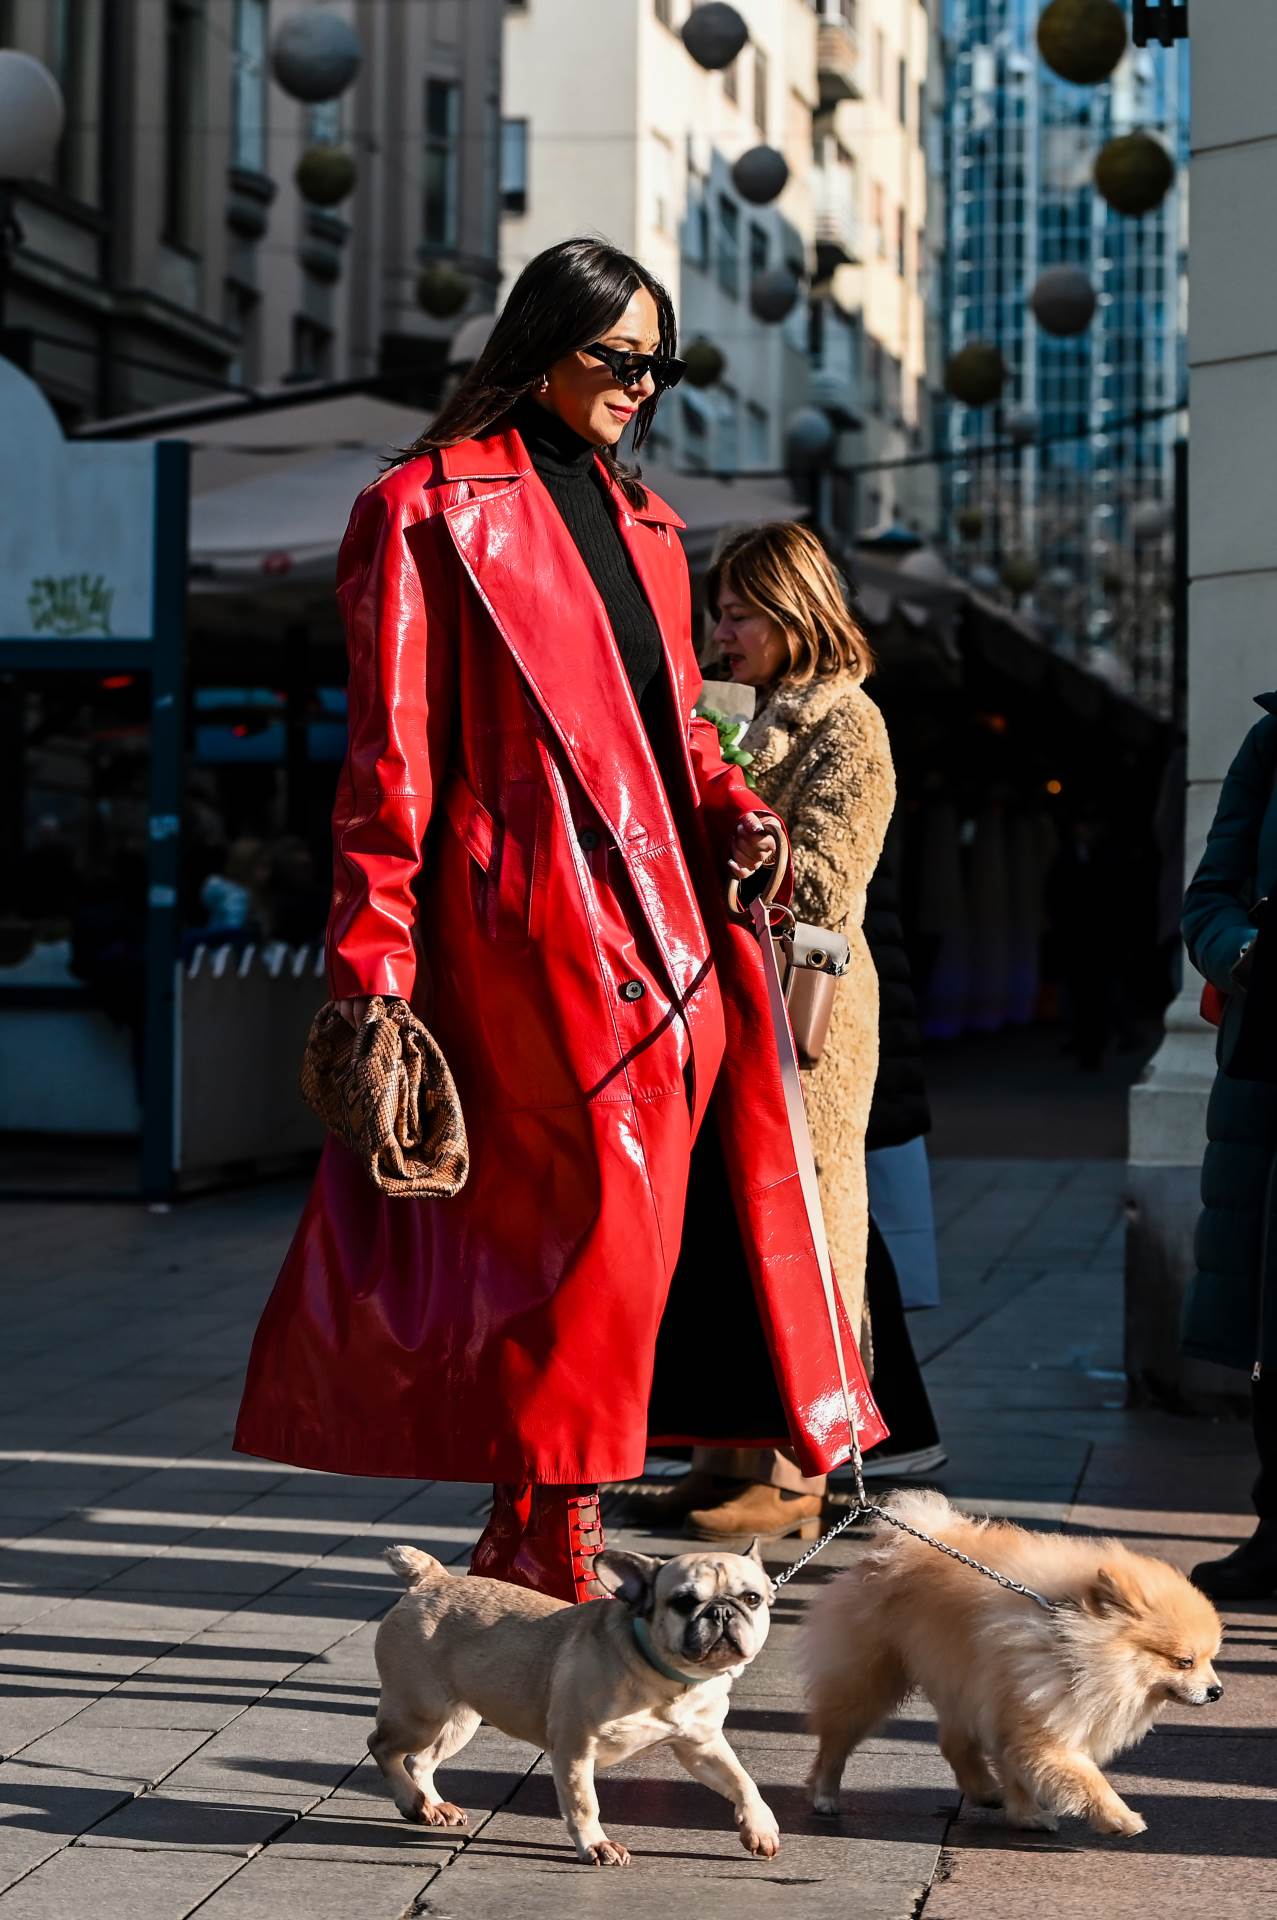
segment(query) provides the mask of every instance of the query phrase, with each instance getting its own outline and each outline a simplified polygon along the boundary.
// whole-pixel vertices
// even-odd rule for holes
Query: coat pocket
[[[489,872],[489,933],[497,941],[523,943],[535,934],[535,910],[543,813],[542,800],[544,790],[541,782],[534,779],[511,780],[504,790],[502,817],[498,828],[495,877]]]

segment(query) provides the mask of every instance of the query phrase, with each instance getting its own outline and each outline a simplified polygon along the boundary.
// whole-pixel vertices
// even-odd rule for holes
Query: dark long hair
[[[548,248],[528,263],[513,286],[484,349],[425,432],[403,453],[405,458],[481,436],[533,387],[556,361],[599,340],[614,326],[639,288],[648,290],[658,309],[660,354],[672,357],[676,350],[677,332],[673,303],[666,289],[640,262],[603,240],[576,237]],[[643,506],[647,496],[635,474],[622,467],[611,448],[599,449],[605,466],[633,504]],[[637,452],[649,433],[660,395],[653,393],[638,409],[633,444]]]

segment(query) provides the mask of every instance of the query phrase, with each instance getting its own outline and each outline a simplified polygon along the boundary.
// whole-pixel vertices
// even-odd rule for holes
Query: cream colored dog
[[[885,1504],[900,1518],[1035,1590],[1053,1603],[1050,1613],[878,1520],[861,1562],[830,1585],[811,1608],[804,1647],[813,1727],[820,1745],[810,1779],[816,1811],[836,1814],[845,1759],[915,1689],[937,1710],[939,1744],[963,1792],[979,1805],[1003,1805],[1012,1825],[1050,1830],[1060,1814],[1084,1816],[1097,1833],[1135,1835],[1147,1824],[1117,1795],[1100,1768],[1143,1738],[1159,1712],[1173,1701],[1196,1706],[1217,1700],[1223,1690],[1212,1665],[1221,1642],[1221,1623],[1213,1606],[1174,1567],[1110,1540],[1034,1533],[1004,1522],[968,1519],[936,1492],[895,1493]]]
[[[705,1551],[665,1561],[614,1549],[595,1557],[595,1574],[616,1598],[572,1606],[501,1581],[454,1576],[429,1554],[404,1546],[389,1548],[385,1557],[409,1588],[381,1623],[374,1648],[382,1687],[376,1725],[368,1744],[405,1819],[437,1826],[464,1826],[467,1814],[435,1792],[435,1769],[469,1742],[482,1720],[549,1752],[560,1812],[582,1862],[627,1866],[631,1855],[601,1829],[594,1771],[666,1742],[691,1775],[732,1801],[743,1847],[755,1856],[774,1857],[780,1846],[777,1822],[722,1733],[732,1684],[767,1639],[772,1589],[755,1544],[748,1555]]]

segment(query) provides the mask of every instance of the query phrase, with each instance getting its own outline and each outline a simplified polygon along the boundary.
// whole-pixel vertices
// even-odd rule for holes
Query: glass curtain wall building
[[[946,118],[949,170],[947,350],[981,339],[998,344],[1011,373],[1000,409],[949,406],[945,507],[950,542],[980,579],[1003,571],[1021,587],[1036,568],[1032,608],[1059,645],[1107,666],[1161,712],[1169,709],[1171,672],[1170,533],[1178,401],[1186,391],[1187,47],[1130,49],[1112,80],[1098,87],[1074,86],[1053,76],[1037,52],[1036,27],[1044,0],[948,0],[949,81]],[[1093,159],[1108,138],[1139,128],[1159,136],[1177,157],[1176,183],[1160,208],[1139,219],[1109,209],[1092,184]],[[1083,270],[1097,295],[1096,313],[1083,334],[1063,339],[1047,333],[1032,316],[1029,297],[1042,272],[1065,265]],[[1019,451],[980,455],[978,449],[1017,431],[1025,441]],[[1008,567],[1011,555],[1032,565]]]

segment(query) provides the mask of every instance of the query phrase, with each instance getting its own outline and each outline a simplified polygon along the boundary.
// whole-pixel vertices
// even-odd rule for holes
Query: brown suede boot
[[[682,1527],[692,1509],[711,1506],[747,1484],[693,1469],[677,1477],[652,1485],[633,1488],[623,1496],[619,1509],[621,1524],[646,1526],[657,1532],[677,1530]]]
[[[737,1483],[737,1489],[719,1503],[688,1512],[685,1530],[697,1538],[723,1543],[753,1538],[776,1539],[796,1534],[804,1540],[815,1539],[819,1534],[823,1509],[822,1495],[794,1492],[766,1483]]]

